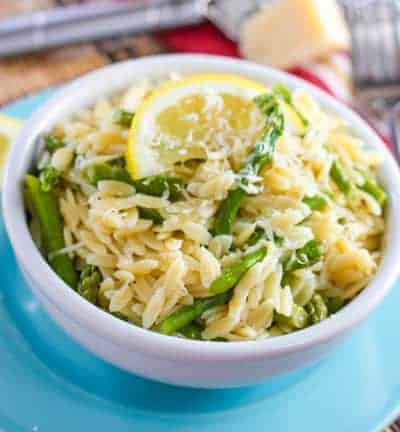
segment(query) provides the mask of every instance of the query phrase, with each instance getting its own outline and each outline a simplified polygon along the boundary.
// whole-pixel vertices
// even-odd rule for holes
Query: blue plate
[[[356,331],[350,339],[323,362],[311,369],[255,387],[233,390],[198,390],[184,389],[151,382],[126,373],[98,359],[79,346],[54,324],[32,295],[22,279],[0,219],[0,432],[85,432],[89,431],[148,432],[172,431],[176,432],[267,431],[364,432],[379,431],[400,414],[400,372],[399,317],[400,291],[398,286],[364,325]],[[24,119],[51,94],[50,90],[7,107],[4,112]]]

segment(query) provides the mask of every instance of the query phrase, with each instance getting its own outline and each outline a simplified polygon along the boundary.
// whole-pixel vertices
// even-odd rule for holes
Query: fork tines
[[[361,0],[357,2],[345,2],[344,9],[352,37],[353,74],[356,87],[358,91],[379,91],[381,97],[395,98],[400,96],[400,3],[395,0]]]

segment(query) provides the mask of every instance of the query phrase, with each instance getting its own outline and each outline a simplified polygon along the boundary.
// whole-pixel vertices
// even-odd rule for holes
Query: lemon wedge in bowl
[[[22,121],[0,114],[0,187],[2,183],[3,172],[9,148],[12,143],[16,138],[20,130],[22,125]]]
[[[217,74],[200,74],[166,82],[155,89],[147,99],[143,101],[136,112],[129,135],[126,157],[128,170],[135,179],[168,171],[177,163],[195,159],[205,159],[209,153],[222,148],[228,149],[240,140],[253,143],[259,135],[263,124],[260,112],[252,102],[254,97],[267,91],[264,85],[235,75]]]

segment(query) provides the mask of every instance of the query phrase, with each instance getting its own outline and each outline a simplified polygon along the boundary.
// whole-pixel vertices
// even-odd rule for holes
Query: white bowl
[[[400,177],[397,165],[382,142],[366,123],[352,111],[307,83],[281,72],[243,61],[202,55],[165,55],[129,61],[108,66],[77,80],[60,90],[31,117],[11,150],[6,171],[2,200],[6,228],[20,267],[33,291],[56,322],[70,335],[91,351],[107,361],[136,374],[163,382],[184,386],[214,388],[241,386],[257,383],[310,364],[320,359],[341,341],[372,312],[394,284],[399,272],[398,258],[400,254],[400,230],[396,228],[396,222],[400,220],[399,200],[400,188]],[[380,179],[389,195],[387,214],[387,238],[384,257],[376,275],[366,288],[343,310],[319,324],[292,334],[260,341],[222,343],[187,340],[164,336],[116,319],[83,299],[63,282],[50,268],[32,241],[26,221],[22,192],[23,177],[29,170],[37,152],[37,138],[39,134],[50,129],[55,123],[77,112],[79,108],[92,104],[99,98],[128,86],[134,80],[146,77],[160,77],[171,71],[186,74],[205,72],[238,74],[265,83],[282,83],[291,88],[302,87],[311,92],[324,108],[346,119],[357,135],[383,156],[383,163],[379,173]]]

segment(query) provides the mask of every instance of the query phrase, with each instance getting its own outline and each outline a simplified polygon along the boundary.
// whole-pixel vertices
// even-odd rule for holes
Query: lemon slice
[[[10,146],[16,138],[18,133],[20,130],[22,125],[22,121],[0,114],[0,187],[2,183],[3,171]]]
[[[148,98],[141,104],[136,112],[129,135],[126,157],[128,170],[134,178],[138,178],[156,174],[170,170],[175,163],[189,160],[206,158],[209,151],[215,151],[219,148],[232,146],[240,140],[253,143],[259,135],[265,120],[251,99],[267,90],[264,85],[235,75],[214,74],[192,76],[164,83],[154,90]]]

